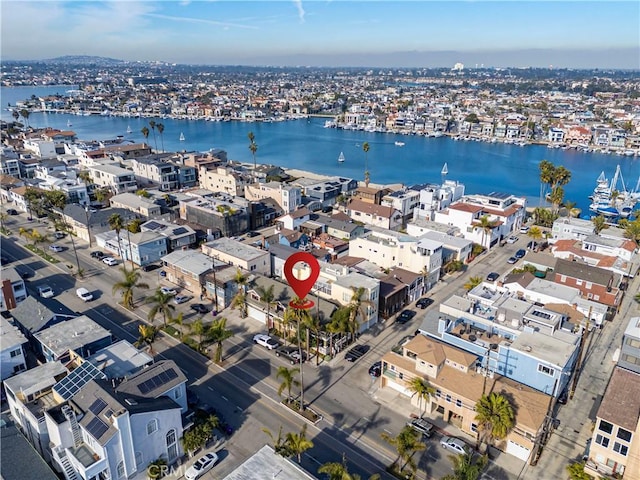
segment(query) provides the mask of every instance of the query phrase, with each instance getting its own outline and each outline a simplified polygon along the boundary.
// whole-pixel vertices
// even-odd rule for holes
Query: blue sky
[[[68,2],[16,0],[1,0],[2,59],[40,59],[66,55],[97,55],[129,60],[157,60],[181,63],[273,65],[382,66],[450,66],[457,62],[490,66],[538,66],[640,68],[640,2],[542,1],[529,2],[513,1],[345,1],[341,0],[289,1],[162,1]]]

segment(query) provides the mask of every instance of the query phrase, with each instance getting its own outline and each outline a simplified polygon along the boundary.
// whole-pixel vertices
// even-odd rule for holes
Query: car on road
[[[141,267],[141,269],[145,272],[149,272],[157,269],[161,267],[160,266],[156,264],[148,264]]]
[[[407,310],[403,310],[400,314],[396,319],[396,323],[403,324],[407,323],[408,322],[414,317],[415,317],[416,313],[415,311]]]
[[[193,310],[198,313],[202,313],[203,314],[208,313],[208,307],[202,304],[198,304],[200,303],[196,304],[193,304],[189,307]]]
[[[12,216],[17,215],[18,215],[18,211],[14,209],[7,209],[7,214]]]
[[[193,297],[186,295],[178,295],[174,297],[174,303],[179,304],[186,303],[190,299]]]
[[[513,244],[517,242],[519,237],[511,235],[513,236],[509,236],[506,241],[509,244]]]
[[[369,369],[368,372],[370,376],[376,378],[381,376],[382,362],[380,361],[376,361],[378,362],[373,363]]]
[[[354,362],[363,356],[369,350],[369,346],[365,345],[356,345],[348,351],[345,355],[345,359],[350,362]]]
[[[5,265],[10,263],[10,262],[9,258],[5,256],[1,256],[0,259],[0,265]]]
[[[100,260],[104,258],[105,258],[105,254],[103,252],[99,251],[94,251],[90,253],[91,258],[94,258]]]
[[[517,258],[512,256],[513,257],[510,257],[507,261],[508,264],[513,264],[517,263],[518,259]]]
[[[54,293],[51,287],[47,285],[42,285],[37,287],[38,291],[40,297],[45,298],[50,298],[54,296]]]
[[[499,278],[500,274],[496,272],[491,272],[486,276],[487,281],[493,282],[497,280]]]
[[[210,470],[217,463],[218,459],[217,454],[211,452],[204,455],[197,460],[192,466],[188,468],[184,475],[186,480],[196,480]]]
[[[520,233],[523,234],[525,234],[529,232],[530,228],[529,226],[522,226],[520,229]]]
[[[247,233],[247,237],[248,237],[252,238],[261,235],[257,232],[255,231],[251,231]]]
[[[536,250],[538,247],[538,243],[534,241],[529,241],[527,245],[527,248],[531,250]]]
[[[34,271],[24,270],[17,270],[17,272],[19,275],[23,280],[33,277],[35,273]]]
[[[518,249],[514,255],[514,257],[518,259],[522,259],[526,254],[526,250],[522,249]]]
[[[54,231],[54,237],[57,239],[61,239],[65,238],[66,234],[65,233],[60,231],[56,231],[55,233]]]
[[[430,438],[432,435],[434,430],[434,426],[429,422],[422,418],[415,418],[406,423],[411,427],[420,433],[425,437]]]
[[[166,277],[166,271],[162,270],[159,273],[160,276],[162,277]]]
[[[164,286],[160,288],[160,291],[165,295],[177,295],[177,291],[173,288],[167,287],[164,287]]]
[[[53,244],[49,246],[49,250],[50,250],[57,253],[60,252],[61,252],[65,249],[59,245]]]
[[[85,302],[93,300],[93,296],[92,293],[85,288],[81,287],[76,290],[76,295]]]
[[[280,345],[277,341],[268,335],[264,334],[256,334],[253,338],[253,342],[266,348],[270,350],[276,349]]]
[[[454,437],[444,436],[440,441],[440,445],[444,448],[458,454],[465,454],[471,450],[469,446],[462,440]]]
[[[118,264],[118,261],[112,257],[104,257],[103,259],[102,257],[102,262],[110,266],[114,266]]]
[[[434,303],[433,298],[424,297],[419,299],[416,303],[416,307],[423,309],[425,309],[429,306]]]
[[[558,397],[557,402],[562,405],[564,405],[567,403],[568,399],[568,389],[564,389]]]
[[[193,407],[197,405],[200,401],[199,397],[198,396],[192,389],[188,388],[186,389],[187,399],[187,403],[189,407]]]
[[[276,349],[275,356],[283,357],[287,359],[292,365],[300,363],[302,358],[306,360],[304,352],[301,357],[298,347],[287,346],[283,346]]]

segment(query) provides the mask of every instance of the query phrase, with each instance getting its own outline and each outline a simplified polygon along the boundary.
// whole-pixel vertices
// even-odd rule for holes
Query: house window
[[[135,451],[135,460],[136,466],[138,469],[142,467],[143,460],[143,456],[142,452],[137,451],[136,453]]]
[[[565,283],[567,278],[566,275],[560,275],[560,281],[563,283]]]
[[[179,399],[182,395],[182,392],[180,388],[177,388],[174,392],[174,397],[175,399]]]
[[[596,443],[606,448],[608,447],[609,443],[609,438],[606,437],[600,434],[597,434],[596,437]]]
[[[593,285],[592,286],[592,282],[586,282],[586,287],[587,289],[591,289]]]
[[[613,425],[610,423],[603,420],[600,420],[599,427],[598,425],[598,430],[606,433],[611,434],[613,430]]]
[[[153,433],[158,430],[158,423],[157,419],[153,419],[147,423],[147,434],[150,435]]]
[[[20,356],[22,351],[21,351],[20,347],[19,349],[14,350],[10,352],[10,357],[13,358],[17,356]]]
[[[555,370],[547,366],[542,364],[538,364],[538,371],[542,373],[550,376],[554,376],[555,374]]]
[[[477,431],[477,425],[475,423],[471,423],[471,424],[470,428],[472,432],[477,433],[478,429]]]
[[[462,407],[462,401],[459,399],[457,399],[456,402],[455,401],[457,407]]]
[[[121,478],[124,477],[125,472],[124,467],[124,462],[122,461],[120,461],[117,466],[117,478]]]
[[[624,445],[617,442],[614,442],[613,451],[623,456],[627,456],[628,451],[628,447]]]
[[[625,341],[626,344],[634,348],[640,348],[640,340],[635,339],[631,338],[627,338]]]
[[[583,282],[581,279],[577,279],[579,280],[576,280],[576,284],[577,286],[581,286]]]
[[[619,427],[618,430],[617,434],[617,438],[627,442],[630,442],[632,437],[632,432],[631,432]]]
[[[442,393],[440,389],[436,389],[435,396],[439,398],[442,396]]]
[[[178,456],[177,443],[177,439],[176,430],[172,429],[167,433],[166,437],[167,455],[169,460],[173,460]]]
[[[447,394],[445,397],[446,402],[450,403],[451,401],[451,395]]]

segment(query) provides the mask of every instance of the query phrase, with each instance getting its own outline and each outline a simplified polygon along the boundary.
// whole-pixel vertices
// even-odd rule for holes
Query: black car
[[[536,250],[538,247],[539,246],[537,242],[533,241],[531,241],[527,244],[527,248],[531,250]]]
[[[7,209],[7,214],[12,216],[14,215],[18,215],[18,211],[14,209]]]
[[[302,358],[300,352],[298,347],[287,346],[283,346],[276,349],[275,356],[286,358],[292,365],[296,364],[301,363],[301,358],[304,362],[306,359],[306,353],[302,351]]]
[[[193,304],[189,307],[193,310],[198,313],[199,313],[203,314],[208,313],[209,310],[208,307],[202,304]]]
[[[369,346],[365,345],[356,345],[348,351],[345,355],[345,359],[350,362],[354,362],[360,358],[369,350]]]
[[[416,303],[416,307],[418,307],[422,309],[426,309],[429,306],[434,303],[433,299],[431,298],[424,297],[419,299]]]
[[[160,266],[156,264],[148,264],[141,267],[144,272],[149,272],[157,269],[161,267]]]
[[[500,274],[496,272],[492,272],[487,275],[487,281],[493,282],[499,278]]]
[[[378,361],[373,364],[370,367],[368,372],[371,377],[375,377],[376,378],[381,376],[382,362]]]
[[[566,389],[561,392],[561,393],[558,397],[557,402],[562,405],[564,405],[567,403],[568,399],[568,390]]]
[[[396,323],[403,324],[404,324],[410,321],[416,314],[416,312],[409,310],[403,310],[400,314],[396,319]]]
[[[187,397],[187,403],[189,407],[193,407],[199,404],[200,400],[198,396],[192,389],[188,388],[186,389]]]
[[[90,256],[93,258],[100,260],[106,256],[103,252],[98,251],[95,251],[91,252]]]
[[[254,231],[251,231],[247,233],[247,237],[248,237],[252,238],[260,235],[259,233]]]
[[[514,257],[517,259],[522,259],[526,254],[526,250],[522,249],[518,249],[514,255]]]
[[[1,265],[5,265],[9,263],[10,263],[10,261],[7,257],[3,256],[1,256],[0,259],[0,263]]]

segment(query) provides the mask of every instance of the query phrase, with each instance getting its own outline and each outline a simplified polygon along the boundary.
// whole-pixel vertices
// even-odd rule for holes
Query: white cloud
[[[184,17],[167,15],[152,13],[147,13],[146,16],[160,19],[178,22],[194,23],[198,23],[217,26],[221,26],[227,29],[232,27],[246,29],[257,29],[258,27],[243,24],[224,22],[219,21],[200,18]]]
[[[305,19],[305,11],[302,5],[302,0],[292,0],[295,5],[298,11],[298,15],[301,23],[304,23]]]

